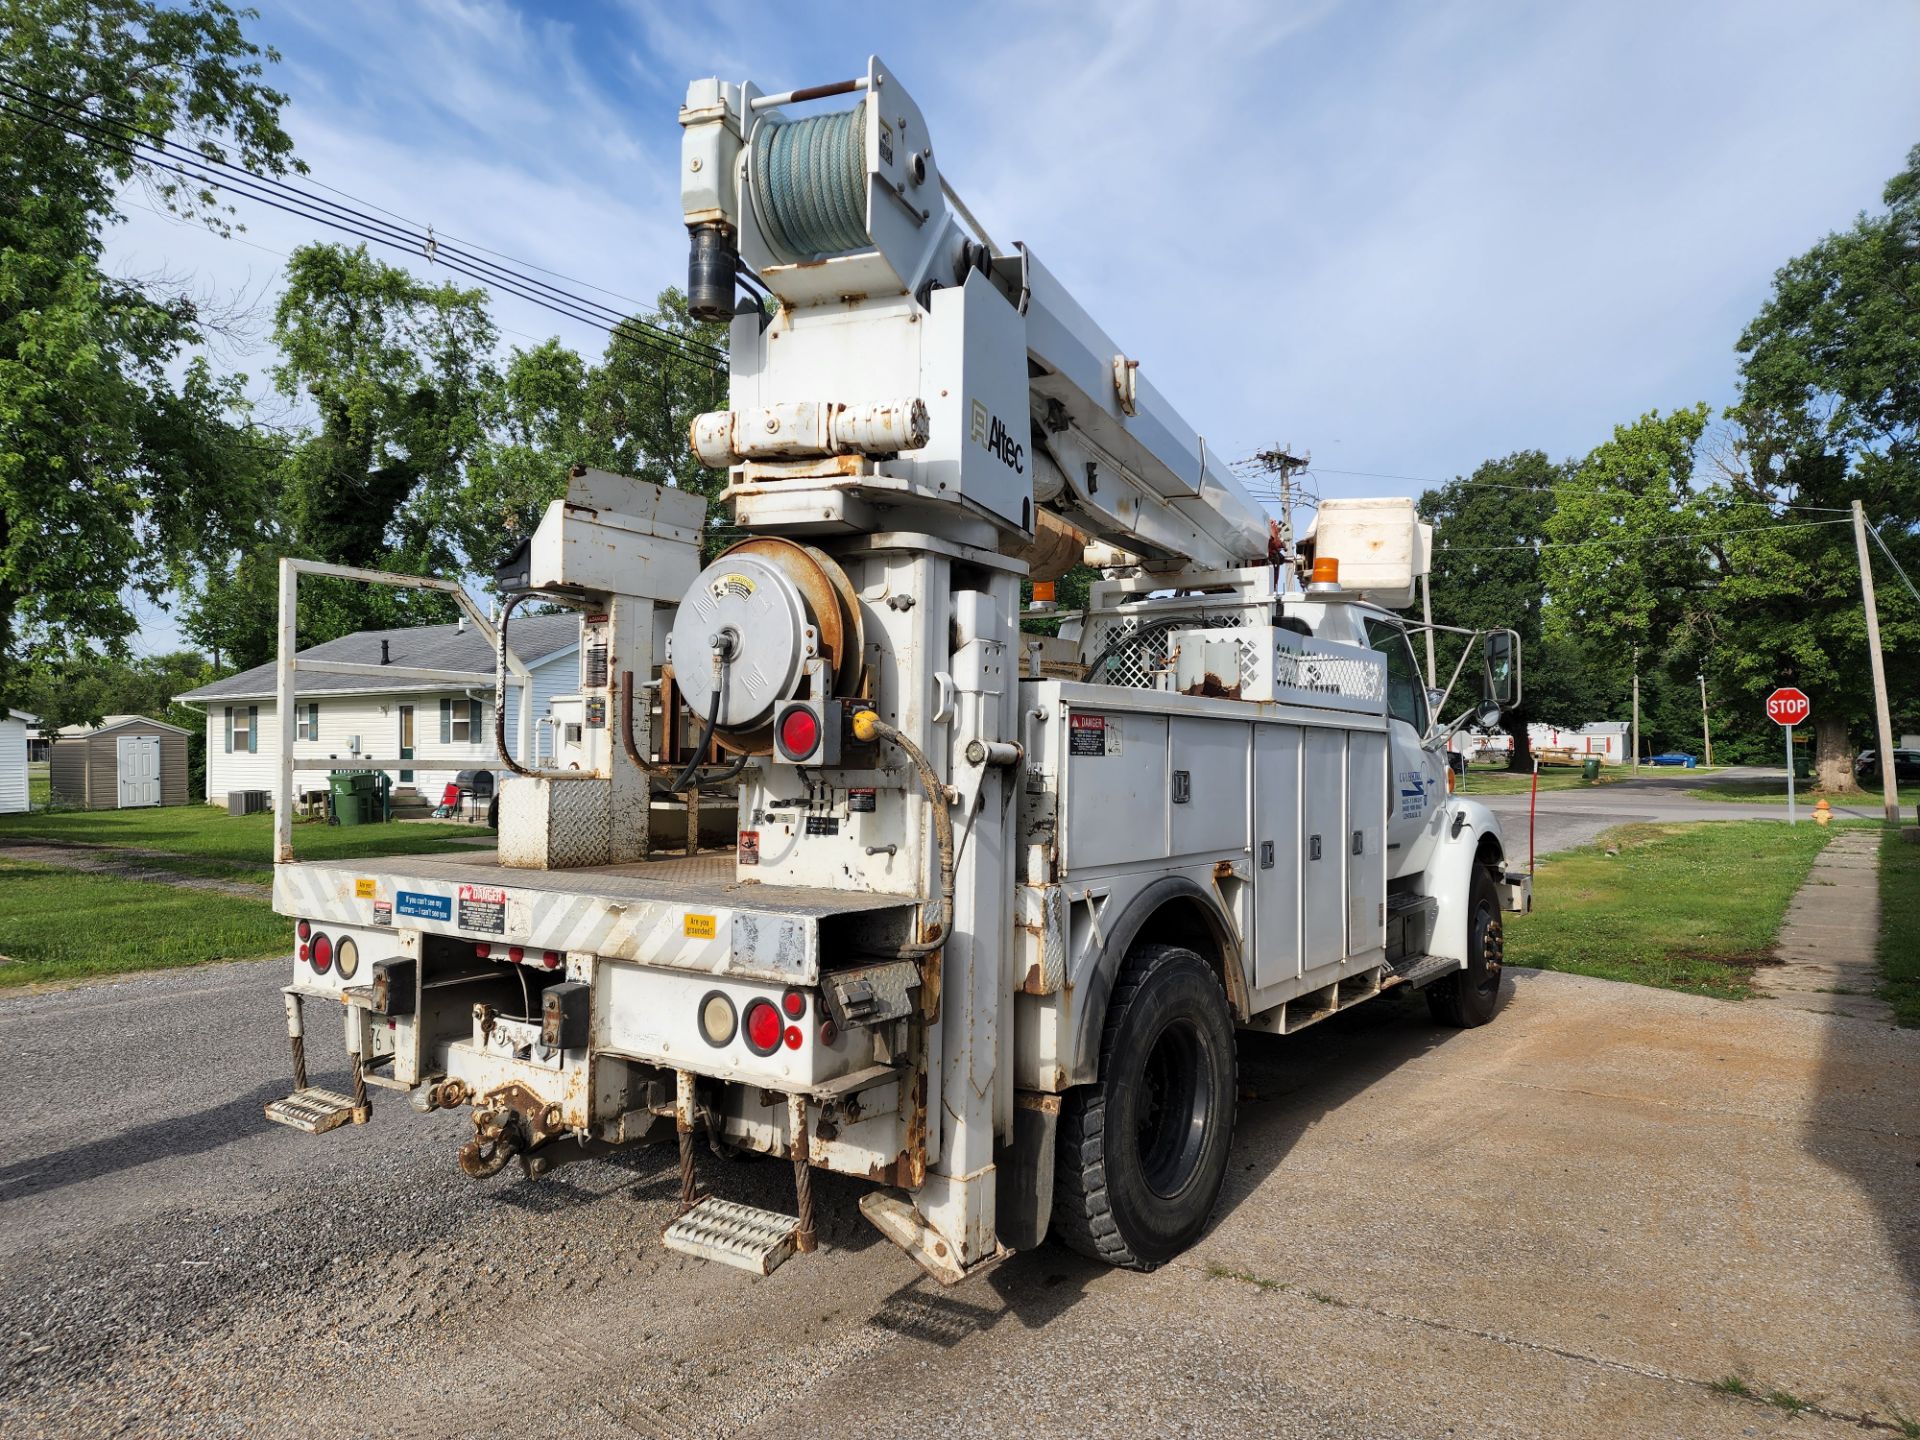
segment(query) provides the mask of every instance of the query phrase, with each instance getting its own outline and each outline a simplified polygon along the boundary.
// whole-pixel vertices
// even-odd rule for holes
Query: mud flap
[[[995,1225],[1000,1245],[1015,1251],[1037,1248],[1046,1237],[1052,1210],[1056,1146],[1061,1096],[1023,1090],[1015,1095],[1012,1139],[996,1153]]]

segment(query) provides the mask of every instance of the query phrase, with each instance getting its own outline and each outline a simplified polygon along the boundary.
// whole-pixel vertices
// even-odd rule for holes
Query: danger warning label
[[[506,892],[503,888],[469,885],[461,885],[458,890],[458,928],[502,935],[506,927]]]

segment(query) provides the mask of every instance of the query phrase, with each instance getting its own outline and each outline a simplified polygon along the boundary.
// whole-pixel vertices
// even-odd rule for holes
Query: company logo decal
[[[973,441],[980,444],[1016,474],[1024,474],[1024,446],[1014,440],[1013,434],[999,417],[991,416],[985,404],[975,399],[971,406],[970,434]]]

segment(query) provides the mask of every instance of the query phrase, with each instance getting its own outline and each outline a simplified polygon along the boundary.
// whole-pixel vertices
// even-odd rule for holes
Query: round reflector
[[[491,947],[486,944],[483,943],[475,945],[474,950],[476,957],[484,959],[490,958],[491,952]]]
[[[802,992],[790,989],[783,994],[781,1005],[786,1015],[789,1019],[800,1019],[806,1012],[806,999]]]
[[[779,726],[781,746],[786,755],[795,759],[803,759],[813,754],[820,745],[820,725],[812,711],[802,706],[794,706],[781,718]]]
[[[519,946],[514,946],[509,948],[508,953],[508,959],[514,963],[519,963],[523,961],[524,957],[524,949]]]
[[[731,1042],[736,1032],[737,1019],[733,1004],[725,994],[717,990],[708,992],[701,1000],[698,1015],[698,1023],[703,1039],[710,1045],[717,1048],[723,1047]]]
[[[303,919],[298,922],[297,929],[297,935],[300,940],[304,941],[310,938],[312,930],[311,921]]]
[[[785,1043],[789,1049],[799,1049],[803,1042],[803,1033],[798,1026],[788,1026],[785,1032]]]
[[[546,968],[553,969],[558,968],[562,962],[563,957],[560,952],[546,949],[543,953],[543,963]]]
[[[310,944],[310,962],[316,973],[324,973],[330,968],[333,952],[333,945],[329,938],[322,933],[314,936]]]
[[[334,957],[337,972],[343,980],[351,980],[357,972],[359,960],[357,944],[351,937],[343,937],[336,947]]]
[[[755,1055],[765,1056],[773,1054],[781,1045],[783,1025],[780,1015],[773,1004],[764,999],[755,999],[746,1007],[743,1026],[746,1043]]]

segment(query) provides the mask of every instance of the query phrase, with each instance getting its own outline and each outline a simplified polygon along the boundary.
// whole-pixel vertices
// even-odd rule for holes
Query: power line
[[[699,366],[718,376],[724,374],[724,352],[707,342],[619,313],[612,308],[443,243],[432,231],[412,232],[368,214],[305,192],[282,180],[170,153],[96,118],[60,117],[60,108],[32,90],[0,76],[0,112],[88,140],[141,165],[161,169],[193,183],[228,192],[373,243],[424,256],[433,263],[562,316],[627,339],[664,357]]]
[[[1913,582],[1876,528],[1868,527],[1867,533],[1872,537],[1893,567],[1906,587],[1914,596],[1916,601],[1920,601],[1920,589],[1916,589]]]
[[[1638,546],[1665,544],[1694,540],[1714,540],[1743,535],[1776,533],[1789,530],[1851,524],[1849,519],[1788,522],[1760,527],[1748,527],[1714,531],[1691,532],[1633,539],[1603,539],[1583,541],[1554,541],[1520,542],[1511,545],[1491,546],[1452,546],[1443,541],[1440,548],[1446,554],[1502,553],[1517,550],[1539,551],[1545,549]]]

